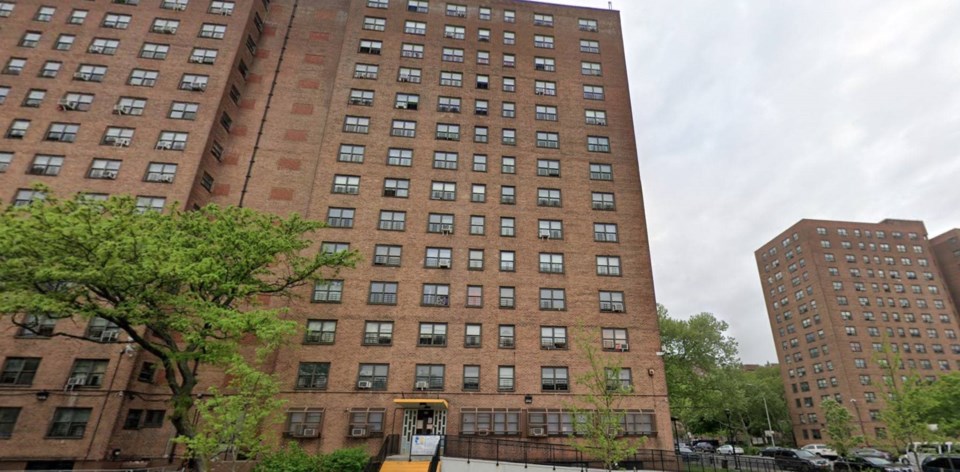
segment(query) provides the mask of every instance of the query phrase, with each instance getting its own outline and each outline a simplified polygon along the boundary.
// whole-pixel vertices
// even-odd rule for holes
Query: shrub
[[[369,459],[367,451],[363,448],[350,448],[346,449],[340,449],[324,456],[320,462],[320,472],[362,472]]]
[[[277,451],[264,454],[263,458],[255,468],[253,472],[319,472],[321,465],[321,457],[312,455],[303,450],[297,443],[292,442]],[[363,469],[355,469],[359,471]]]

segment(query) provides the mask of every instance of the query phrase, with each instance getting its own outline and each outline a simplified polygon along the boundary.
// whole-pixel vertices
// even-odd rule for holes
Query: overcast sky
[[[776,354],[752,252],[801,218],[875,222],[888,218],[924,220],[931,238],[960,224],[960,0],[806,0],[614,0],[614,8],[621,11],[658,301],[677,318],[708,310],[729,323],[741,346],[742,361],[751,363],[776,362]],[[554,3],[607,8],[607,0],[549,0]]]

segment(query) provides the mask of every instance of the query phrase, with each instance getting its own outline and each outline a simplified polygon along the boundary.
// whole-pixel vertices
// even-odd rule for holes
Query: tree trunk
[[[189,414],[194,405],[194,400],[192,394],[192,386],[196,384],[192,382],[187,386],[181,386],[172,397],[173,410],[170,417],[171,422],[175,428],[177,437],[193,438],[196,434],[194,425],[189,417]],[[188,470],[202,472],[209,470],[208,465],[203,461],[198,461],[191,459],[188,466]]]

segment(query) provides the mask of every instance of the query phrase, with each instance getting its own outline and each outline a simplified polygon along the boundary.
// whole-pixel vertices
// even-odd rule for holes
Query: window
[[[489,128],[485,126],[476,126],[474,129],[474,142],[481,143],[487,143],[489,140]]]
[[[506,45],[515,45],[516,43],[516,36],[515,32],[509,31],[504,31],[503,36],[503,43]]]
[[[170,46],[166,44],[147,43],[143,44],[139,54],[141,58],[161,60],[165,59],[168,55]]]
[[[540,273],[564,273],[563,260],[563,253],[556,254],[552,253],[540,253],[539,257],[540,265]]]
[[[515,266],[516,256],[514,251],[503,251],[503,249],[500,253],[500,271],[506,271],[511,272],[516,270]]]
[[[168,19],[158,18],[153,21],[151,28],[151,31],[155,33],[166,34],[175,34],[179,27],[180,21]]]
[[[593,210],[615,210],[614,193],[596,192],[592,192],[591,197],[592,201],[591,204]]]
[[[107,13],[102,21],[101,26],[105,28],[122,29],[128,29],[131,19],[130,15],[121,14],[117,14]]]
[[[482,325],[478,324],[466,324],[465,327],[464,342],[464,346],[469,348],[472,347],[481,347],[481,342],[482,338],[481,333]]]
[[[327,388],[330,363],[305,362],[301,362],[298,369],[296,389],[309,389],[322,390]]]
[[[538,200],[537,202],[538,206],[554,207],[558,207],[562,206],[561,197],[561,190],[555,189],[538,188]]]
[[[97,66],[81,64],[78,68],[77,72],[75,72],[73,78],[78,81],[102,82],[107,71],[107,68],[103,66]]]
[[[409,194],[409,189],[410,181],[407,179],[398,179],[386,178],[384,182],[383,196],[388,197],[403,198],[407,198]]]
[[[595,76],[602,76],[601,65],[602,64],[593,62],[581,61],[581,71],[582,75]]]
[[[471,285],[467,287],[467,300],[466,307],[471,307],[478,308],[483,306],[483,286],[478,286]]]
[[[605,291],[599,291],[599,301],[600,305],[599,308],[601,312],[624,312],[624,296],[623,292]]]
[[[335,340],[336,328],[336,321],[326,320],[309,320],[307,324],[304,342],[306,344],[333,344]]]
[[[0,3],[0,17],[7,17],[11,16],[15,6],[15,4],[11,2],[4,1]]]
[[[510,309],[514,308],[515,304],[515,287],[499,287],[499,307],[502,309]]]
[[[385,415],[385,409],[381,408],[355,408],[350,410],[350,422],[349,427],[351,431],[355,429],[360,430],[368,434],[373,434],[382,435]],[[373,0],[368,0],[368,4]]]
[[[80,126],[76,124],[58,123],[51,123],[44,138],[47,141],[65,142],[70,143],[75,141]],[[45,174],[48,175],[56,175],[56,173],[51,174]],[[60,160],[62,164],[62,158]]]
[[[461,26],[445,25],[444,34],[444,38],[461,40],[465,39],[465,28]]]
[[[514,54],[504,53],[503,55],[502,66],[505,68],[514,68],[516,65],[516,57]]]
[[[589,19],[579,19],[578,22],[579,28],[581,31],[594,32],[598,32],[598,24],[597,20]]]
[[[537,120],[548,121],[557,121],[558,119],[557,107],[553,106],[541,105],[536,105],[536,114],[535,116]],[[539,144],[539,137],[538,136],[538,146]]]
[[[442,390],[444,386],[444,365],[439,365],[417,364],[415,368],[415,377],[414,388],[417,390]]]
[[[181,151],[185,149],[188,137],[188,133],[168,131],[162,131],[159,137],[155,147],[158,150],[174,150]]]
[[[602,86],[584,85],[583,88],[583,95],[584,99],[593,100],[604,100],[604,90]]]
[[[150,162],[144,180],[148,182],[171,183],[174,181],[177,169],[177,164],[169,163]]]
[[[375,281],[370,283],[370,290],[368,300],[369,305],[370,304],[396,305],[397,301],[398,282],[379,282]]]
[[[370,17],[365,17],[363,23],[363,29],[367,30],[380,31],[385,31],[386,23],[386,18]],[[407,22],[408,24],[411,22]]]
[[[451,268],[452,260],[452,248],[437,248],[427,247],[425,257],[424,266],[428,268],[443,268],[447,269]]]
[[[373,264],[375,265],[392,266],[400,266],[402,250],[402,246],[382,245],[375,245],[375,252]]]
[[[408,0],[407,11],[419,13],[429,13],[429,6],[428,1],[424,0]]]
[[[548,81],[541,81],[537,80],[539,81],[535,81],[535,86],[534,90],[536,95],[555,96],[557,95],[557,89],[556,82]]]
[[[218,50],[212,49],[194,48],[191,53],[189,60],[190,63],[205,64],[214,64],[218,54]]]
[[[605,373],[607,380],[607,391],[615,391],[628,392],[632,391],[632,371],[628,368],[605,368]]]
[[[218,39],[223,39],[225,35],[227,27],[226,25],[212,24],[203,23],[201,29],[199,33],[199,37],[203,38]]]
[[[344,120],[343,132],[348,133],[352,133],[367,134],[369,131],[370,121],[370,117],[352,116],[347,115]]]
[[[425,306],[430,306],[449,307],[449,285],[445,284],[423,284],[421,304]]]
[[[445,152],[437,151],[434,153],[433,168],[439,169],[457,170],[458,154],[453,152]]]
[[[43,6],[39,8],[34,18],[35,21],[44,22],[50,22],[56,10],[54,7]]]
[[[538,57],[534,57],[534,66],[535,70],[540,71],[554,72],[556,69],[555,58]]]
[[[486,185],[480,184],[473,184],[471,190],[471,202],[478,203],[482,203],[486,201]]]
[[[606,276],[621,276],[621,264],[619,256],[597,256],[596,259],[597,271],[597,275]]]
[[[539,290],[540,310],[565,310],[565,289],[545,288],[541,288]]]
[[[516,12],[513,10],[504,10],[503,15],[503,21],[506,23],[515,23],[516,21]]]
[[[359,53],[377,55],[381,54],[382,45],[382,41],[364,40],[360,40],[358,50]]]
[[[39,32],[33,31],[27,31],[21,38],[18,44],[20,47],[31,48],[35,48],[39,43],[43,35]]]
[[[580,51],[584,53],[590,53],[599,54],[600,52],[599,42],[591,40],[584,40],[580,39]]]
[[[0,173],[6,172],[9,167],[11,163],[13,158],[13,152],[0,151]]]
[[[595,180],[613,180],[612,173],[612,166],[607,164],[595,164],[591,163],[589,167],[590,175],[590,179]]]
[[[30,120],[16,119],[11,122],[11,124],[6,133],[5,137],[9,139],[23,139],[25,136],[30,125]]]
[[[565,367],[541,367],[541,385],[543,391],[569,391],[569,380],[568,369]]]
[[[436,126],[436,139],[441,140],[456,141],[460,141],[460,127],[458,124],[438,123]]]
[[[17,407],[0,407],[0,439],[7,439],[11,437],[19,415],[21,408]]]
[[[406,212],[400,211],[381,210],[379,216],[378,229],[386,231],[405,231],[405,222]]]
[[[461,99],[454,97],[442,97],[438,97],[438,111],[448,113],[460,113],[461,109]]]
[[[71,13],[67,20],[67,24],[74,25],[80,25],[84,23],[89,13],[87,10],[74,9]],[[4,16],[2,14],[2,6],[0,6],[0,16]]]
[[[358,79],[363,79],[376,80],[380,72],[380,66],[373,64],[358,64],[353,67],[353,78]]]
[[[601,333],[602,349],[606,350],[621,351],[625,351],[629,350],[627,331],[626,329],[616,328],[602,328]]]
[[[397,76],[397,82],[409,82],[413,84],[419,84],[421,80],[421,76],[423,72],[419,69],[415,69],[410,67],[401,67],[398,75]]]
[[[144,99],[128,97],[120,97],[117,103],[114,107],[114,114],[140,116],[143,114],[147,101]]]
[[[286,411],[287,418],[284,430],[284,434],[291,437],[302,438],[318,437],[322,423],[324,411],[322,408],[299,408]]]
[[[479,28],[478,33],[477,42],[491,42],[491,32],[489,29]],[[488,57],[489,59],[489,54]]]
[[[12,75],[20,75],[24,68],[26,64],[26,59],[20,58],[10,58],[2,71],[3,74]]]
[[[468,252],[468,270],[483,270],[484,266],[484,251],[481,249],[470,249]]]
[[[0,386],[28,386],[32,385],[33,381],[41,360],[40,358],[9,357],[4,361],[2,372],[0,372]]]
[[[334,178],[332,193],[341,194],[359,194],[360,176],[339,175],[335,175]]]
[[[62,111],[89,111],[92,105],[94,99],[94,95],[68,92],[58,102],[58,109]]]
[[[501,217],[500,222],[500,235],[503,237],[515,237],[515,226],[516,222],[514,217]]]
[[[534,16],[534,26],[545,26],[552,27],[554,22],[552,15],[535,13]]]
[[[128,85],[135,86],[151,87],[155,86],[159,75],[158,71],[138,69],[133,69],[127,82]],[[193,90],[193,82],[181,82],[180,88],[183,89]],[[198,82],[197,89],[202,91],[205,87],[205,82]]]
[[[594,231],[595,241],[602,242],[618,242],[617,228],[617,224],[603,223],[594,223]]]
[[[513,186],[501,186],[500,204],[509,204],[511,205],[516,203],[516,188]]]
[[[542,148],[559,149],[559,134],[554,132],[543,132],[537,131],[537,138],[536,145],[538,148]]]
[[[40,72],[39,76],[43,78],[56,78],[59,72],[62,67],[62,63],[55,61],[48,61],[44,63],[44,64]],[[2,103],[6,93],[3,92],[4,87],[0,87],[0,103]],[[5,89],[9,92],[9,87]]]
[[[360,364],[357,381],[357,389],[386,390],[388,384],[389,364]]]
[[[412,163],[413,151],[409,149],[404,149],[390,148],[388,151],[387,165],[398,166],[411,166]]]
[[[587,140],[588,152],[597,152],[610,153],[610,145],[609,138],[605,137],[595,136],[588,136]]]
[[[47,433],[47,438],[83,438],[92,409],[90,408],[70,408],[60,407],[55,410],[53,420]]]
[[[467,7],[464,5],[450,4],[446,4],[446,15],[448,16],[459,17],[463,18],[467,16]]]
[[[100,387],[103,383],[108,361],[104,360],[77,359],[73,364],[67,384],[68,388],[93,387]]]
[[[332,207],[328,209],[327,221],[327,225],[332,228],[352,228],[354,219],[355,209],[351,208],[344,208]]]
[[[424,46],[420,44],[413,44],[403,43],[401,49],[401,57],[414,58],[418,59],[423,58],[424,54]],[[461,63],[462,61],[462,55],[461,57]]]
[[[392,344],[393,322],[373,322],[369,321],[365,323],[364,337],[363,344],[366,345],[388,345]]]
[[[511,93],[516,91],[516,79],[511,77],[503,77],[502,82],[503,80],[502,90],[505,92],[511,92]]]
[[[505,145],[517,145],[516,134],[516,130],[514,129],[504,128],[502,131],[502,137],[501,142]]]
[[[210,6],[208,10],[209,13],[216,14],[224,16],[230,16],[234,12],[235,6],[235,2],[231,1],[212,1]]]
[[[411,138],[416,136],[416,121],[392,120],[391,136],[404,137],[409,137]]]

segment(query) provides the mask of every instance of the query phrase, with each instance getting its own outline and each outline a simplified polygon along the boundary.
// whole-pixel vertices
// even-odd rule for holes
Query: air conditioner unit
[[[78,72],[73,75],[74,79],[85,81],[89,81],[91,78],[91,73]]]
[[[103,46],[90,46],[89,51],[89,52],[94,53],[100,54],[104,53],[105,47]]]
[[[407,109],[407,104],[405,103],[397,103],[395,107],[397,109]]]
[[[366,428],[351,428],[350,436],[356,438],[360,438],[367,437],[367,432]]]
[[[456,37],[456,33],[449,32],[445,32],[444,37],[447,38],[454,38]]]
[[[380,255],[382,256],[375,256],[373,262],[374,265],[386,265],[388,261],[388,256],[384,256]]]
[[[101,333],[99,340],[101,342],[116,342],[119,337],[119,331],[105,331]],[[113,173],[115,177],[115,173]]]
[[[452,234],[453,230],[452,226],[448,225],[443,225],[441,228],[441,233],[444,234],[448,234],[446,235]]]
[[[113,144],[117,147],[129,147],[131,143],[131,142],[130,138],[126,138],[120,137],[118,138],[114,138]]]
[[[160,32],[166,34],[172,34],[176,33],[176,27],[170,26],[164,26],[160,28],[159,28],[158,32]]]
[[[303,428],[299,433],[294,435],[295,437],[308,438],[314,438],[319,436],[319,430],[315,428]]]
[[[131,110],[131,107],[127,106],[119,105],[115,105],[114,110],[115,114],[123,115],[130,114]]]
[[[617,343],[619,344],[615,344],[614,349],[620,351],[628,351],[629,349],[629,344],[627,343]]]
[[[531,427],[529,430],[529,436],[534,437],[545,437],[546,435],[546,431],[544,427]]]
[[[410,77],[405,75],[400,75],[398,79],[400,83],[401,82],[408,82],[410,81]]]
[[[537,95],[545,95],[545,91],[541,90],[536,90],[535,93]]]
[[[599,119],[595,121],[597,125],[606,126],[606,120],[601,120]]]
[[[41,165],[39,166],[33,166],[29,169],[28,173],[32,175],[42,175],[46,173],[46,166]]]
[[[459,17],[466,17],[466,12],[458,11],[454,13],[454,16]]]
[[[64,110],[74,110],[78,107],[78,102],[64,98],[59,100],[58,104]]]
[[[113,180],[117,178],[117,171],[107,170],[100,172],[100,178],[104,179]],[[114,332],[114,334],[119,334],[116,332]]]
[[[172,183],[174,179],[174,175],[161,175],[158,180],[159,182],[168,183]]]
[[[499,345],[500,343],[500,347],[514,347],[514,340],[512,339],[501,339]]]
[[[540,230],[539,233],[539,238],[542,239],[549,239],[551,238],[551,234],[549,230]]]
[[[204,59],[206,59],[202,56],[192,56],[189,58],[189,62],[194,63],[204,63]]]
[[[440,268],[444,268],[448,269],[451,268],[451,262],[448,260],[443,260],[438,262],[438,267]]]
[[[611,306],[610,311],[615,312],[624,312],[624,307],[622,304],[618,303],[612,303]]]
[[[155,147],[155,149],[160,150],[168,150],[172,149],[172,143],[170,142],[158,142]]]
[[[427,381],[417,381],[415,384],[415,389],[420,390],[424,390],[429,388],[429,382]]]
[[[371,389],[373,386],[373,382],[363,380],[365,381],[358,381],[357,386],[358,389]]]
[[[191,90],[196,91],[201,91],[205,90],[206,86],[206,84],[204,83],[197,82],[193,83],[190,83],[188,88]]]
[[[486,436],[490,434],[490,430],[488,429],[480,429],[477,431],[477,435],[482,436]]]
[[[81,375],[76,375],[69,378],[65,386],[65,390],[73,390],[77,386],[82,386],[86,385],[87,379],[87,375],[79,374]]]
[[[187,5],[185,4],[175,4],[172,9],[178,11],[184,11],[187,7]]]

